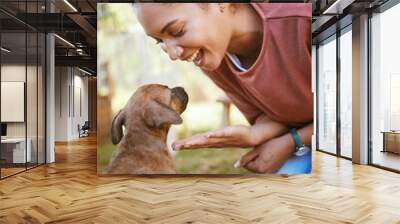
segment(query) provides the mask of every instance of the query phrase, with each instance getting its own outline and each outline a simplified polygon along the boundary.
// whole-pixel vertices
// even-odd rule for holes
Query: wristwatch
[[[310,151],[310,148],[302,143],[300,137],[295,128],[292,128],[290,132],[291,132],[291,135],[295,143],[295,153],[293,153],[297,156],[302,156],[306,154]]]

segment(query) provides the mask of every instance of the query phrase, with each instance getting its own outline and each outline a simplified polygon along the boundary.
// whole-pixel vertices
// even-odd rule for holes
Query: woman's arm
[[[186,149],[203,148],[211,148],[234,147],[253,147],[266,141],[270,139],[281,135],[287,132],[288,128],[282,124],[269,119],[265,114],[258,116],[255,122],[252,126],[239,125],[229,126],[223,128],[215,131],[208,132],[185,139],[174,142],[172,146],[173,146],[174,150]]]
[[[250,127],[250,134],[251,142],[254,143],[250,146],[255,146],[260,144],[268,140],[281,135],[285,133],[289,130],[286,126],[278,122],[274,121],[270,119],[264,114],[263,114],[257,118],[254,125]]]
[[[241,158],[236,164],[235,162],[235,167],[242,166],[251,171],[261,173],[271,173],[275,172],[293,155],[295,148],[295,144],[290,132],[279,137],[271,139],[262,144],[255,147],[254,149],[243,156]],[[311,139],[313,131],[313,123],[309,124],[297,130],[303,144],[310,146],[311,144]]]

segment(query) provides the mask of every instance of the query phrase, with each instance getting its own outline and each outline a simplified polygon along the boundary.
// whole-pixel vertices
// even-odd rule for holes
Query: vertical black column
[[[1,119],[1,109],[2,111],[1,104],[1,85],[2,75],[1,71],[2,63],[2,53],[0,49],[0,126],[2,124]],[[0,179],[2,179],[2,169],[3,165],[1,153],[2,151],[2,145],[0,142]],[[2,22],[0,22],[0,48],[2,47]]]
[[[316,64],[315,71],[315,76],[316,80],[315,85],[316,105],[316,109],[315,113],[316,113],[315,117],[316,119],[315,123],[316,127],[316,150],[319,150],[319,96],[318,98],[319,90],[319,62],[318,64],[319,56],[318,52],[319,48],[319,44],[316,45],[315,56],[315,66]]]
[[[39,83],[39,58],[39,31],[36,31],[36,60],[37,58],[36,65],[36,165],[34,166],[38,166],[39,164],[39,119]],[[38,16],[39,14],[39,1],[37,0],[36,3],[36,12]]]
[[[28,27],[26,23],[25,24],[25,76],[24,95],[24,113],[25,133],[25,170],[27,170],[27,149],[28,145],[27,138],[27,95],[27,84],[28,78],[27,80],[28,66]],[[27,21],[27,0],[25,0],[25,21]]]
[[[341,73],[340,52],[340,40],[341,32],[339,27],[337,27],[336,36],[336,152],[337,156],[341,157],[341,109],[340,105],[341,101],[341,91],[340,87],[341,81]]]
[[[371,84],[372,76],[372,66],[371,62],[372,48],[372,31],[371,27],[372,11],[368,11],[367,30],[367,44],[368,48],[367,59],[367,86],[368,84],[367,91],[367,106],[368,110],[367,111],[367,118],[368,122],[367,126],[368,138],[367,136],[368,142],[367,164],[373,164],[373,158],[372,137],[372,82]]]

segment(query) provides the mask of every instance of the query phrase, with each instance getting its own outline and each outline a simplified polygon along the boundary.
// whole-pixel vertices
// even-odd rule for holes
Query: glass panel
[[[4,134],[0,148],[0,160],[1,174],[1,178],[25,170],[26,167],[32,167],[45,162],[45,146],[44,142],[45,130],[45,77],[44,73],[45,57],[45,36],[29,28],[23,23],[0,12],[1,49],[1,73],[2,107],[0,107],[1,113],[6,115],[1,118]],[[25,13],[43,13],[45,10],[45,0],[39,1],[1,1],[0,6],[14,15],[19,18],[25,18]]]
[[[38,61],[39,59],[38,68],[38,122],[38,163],[41,164],[45,163],[45,61],[46,57],[45,50],[45,35],[40,33],[38,36],[39,40],[38,51]]]
[[[37,126],[38,128],[37,120],[38,122],[37,115],[38,115],[37,110],[37,97],[37,77],[38,69],[37,65],[38,61],[37,53],[38,53],[37,45],[38,37],[36,32],[31,32],[27,34],[28,42],[27,49],[28,47],[27,68],[27,93],[26,97],[27,105],[27,136],[28,150],[30,147],[30,157],[31,157],[28,161],[28,168],[32,167],[37,165],[37,156],[38,158],[37,149]]]
[[[321,44],[318,49],[318,111],[318,148],[321,150],[336,154],[336,38],[332,36],[332,40],[326,43]]]
[[[2,177],[8,176],[21,171],[25,170],[25,162],[30,159],[30,151],[26,152],[26,134],[25,109],[26,69],[26,33],[1,33],[1,41],[2,47],[8,49],[7,51],[2,50],[1,63],[1,120],[3,125],[6,125],[6,132],[2,138],[1,143],[2,169]]]
[[[372,163],[393,169],[400,170],[400,107],[399,103],[400,89],[400,64],[398,60],[398,52],[400,52],[400,32],[394,27],[398,27],[398,21],[400,21],[400,3],[392,8],[380,14],[375,14],[371,20],[372,24],[372,78],[371,82],[372,94],[372,110],[371,114],[372,124]]]
[[[27,164],[27,167],[30,168],[38,165],[38,141],[37,137],[38,127],[38,76],[38,34],[36,30],[27,29],[27,89],[26,100],[27,108],[26,106],[27,114],[27,143],[28,145],[27,150],[31,150],[30,156],[30,160]],[[39,6],[37,1],[31,1],[27,3],[27,7],[26,11],[28,15],[33,13],[37,14],[39,10]],[[37,18],[39,17],[35,16],[30,19],[30,23],[34,24],[38,23]]]
[[[351,158],[352,156],[352,34],[351,30],[343,34],[340,38],[340,70],[341,68],[340,77],[340,109],[341,131],[341,144],[340,149],[343,156]]]

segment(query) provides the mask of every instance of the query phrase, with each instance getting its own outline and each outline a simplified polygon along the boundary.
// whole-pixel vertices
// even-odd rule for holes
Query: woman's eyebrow
[[[173,20],[169,22],[162,28],[161,33],[164,33],[168,28],[168,27],[172,25],[176,22],[177,22],[177,19]]]

